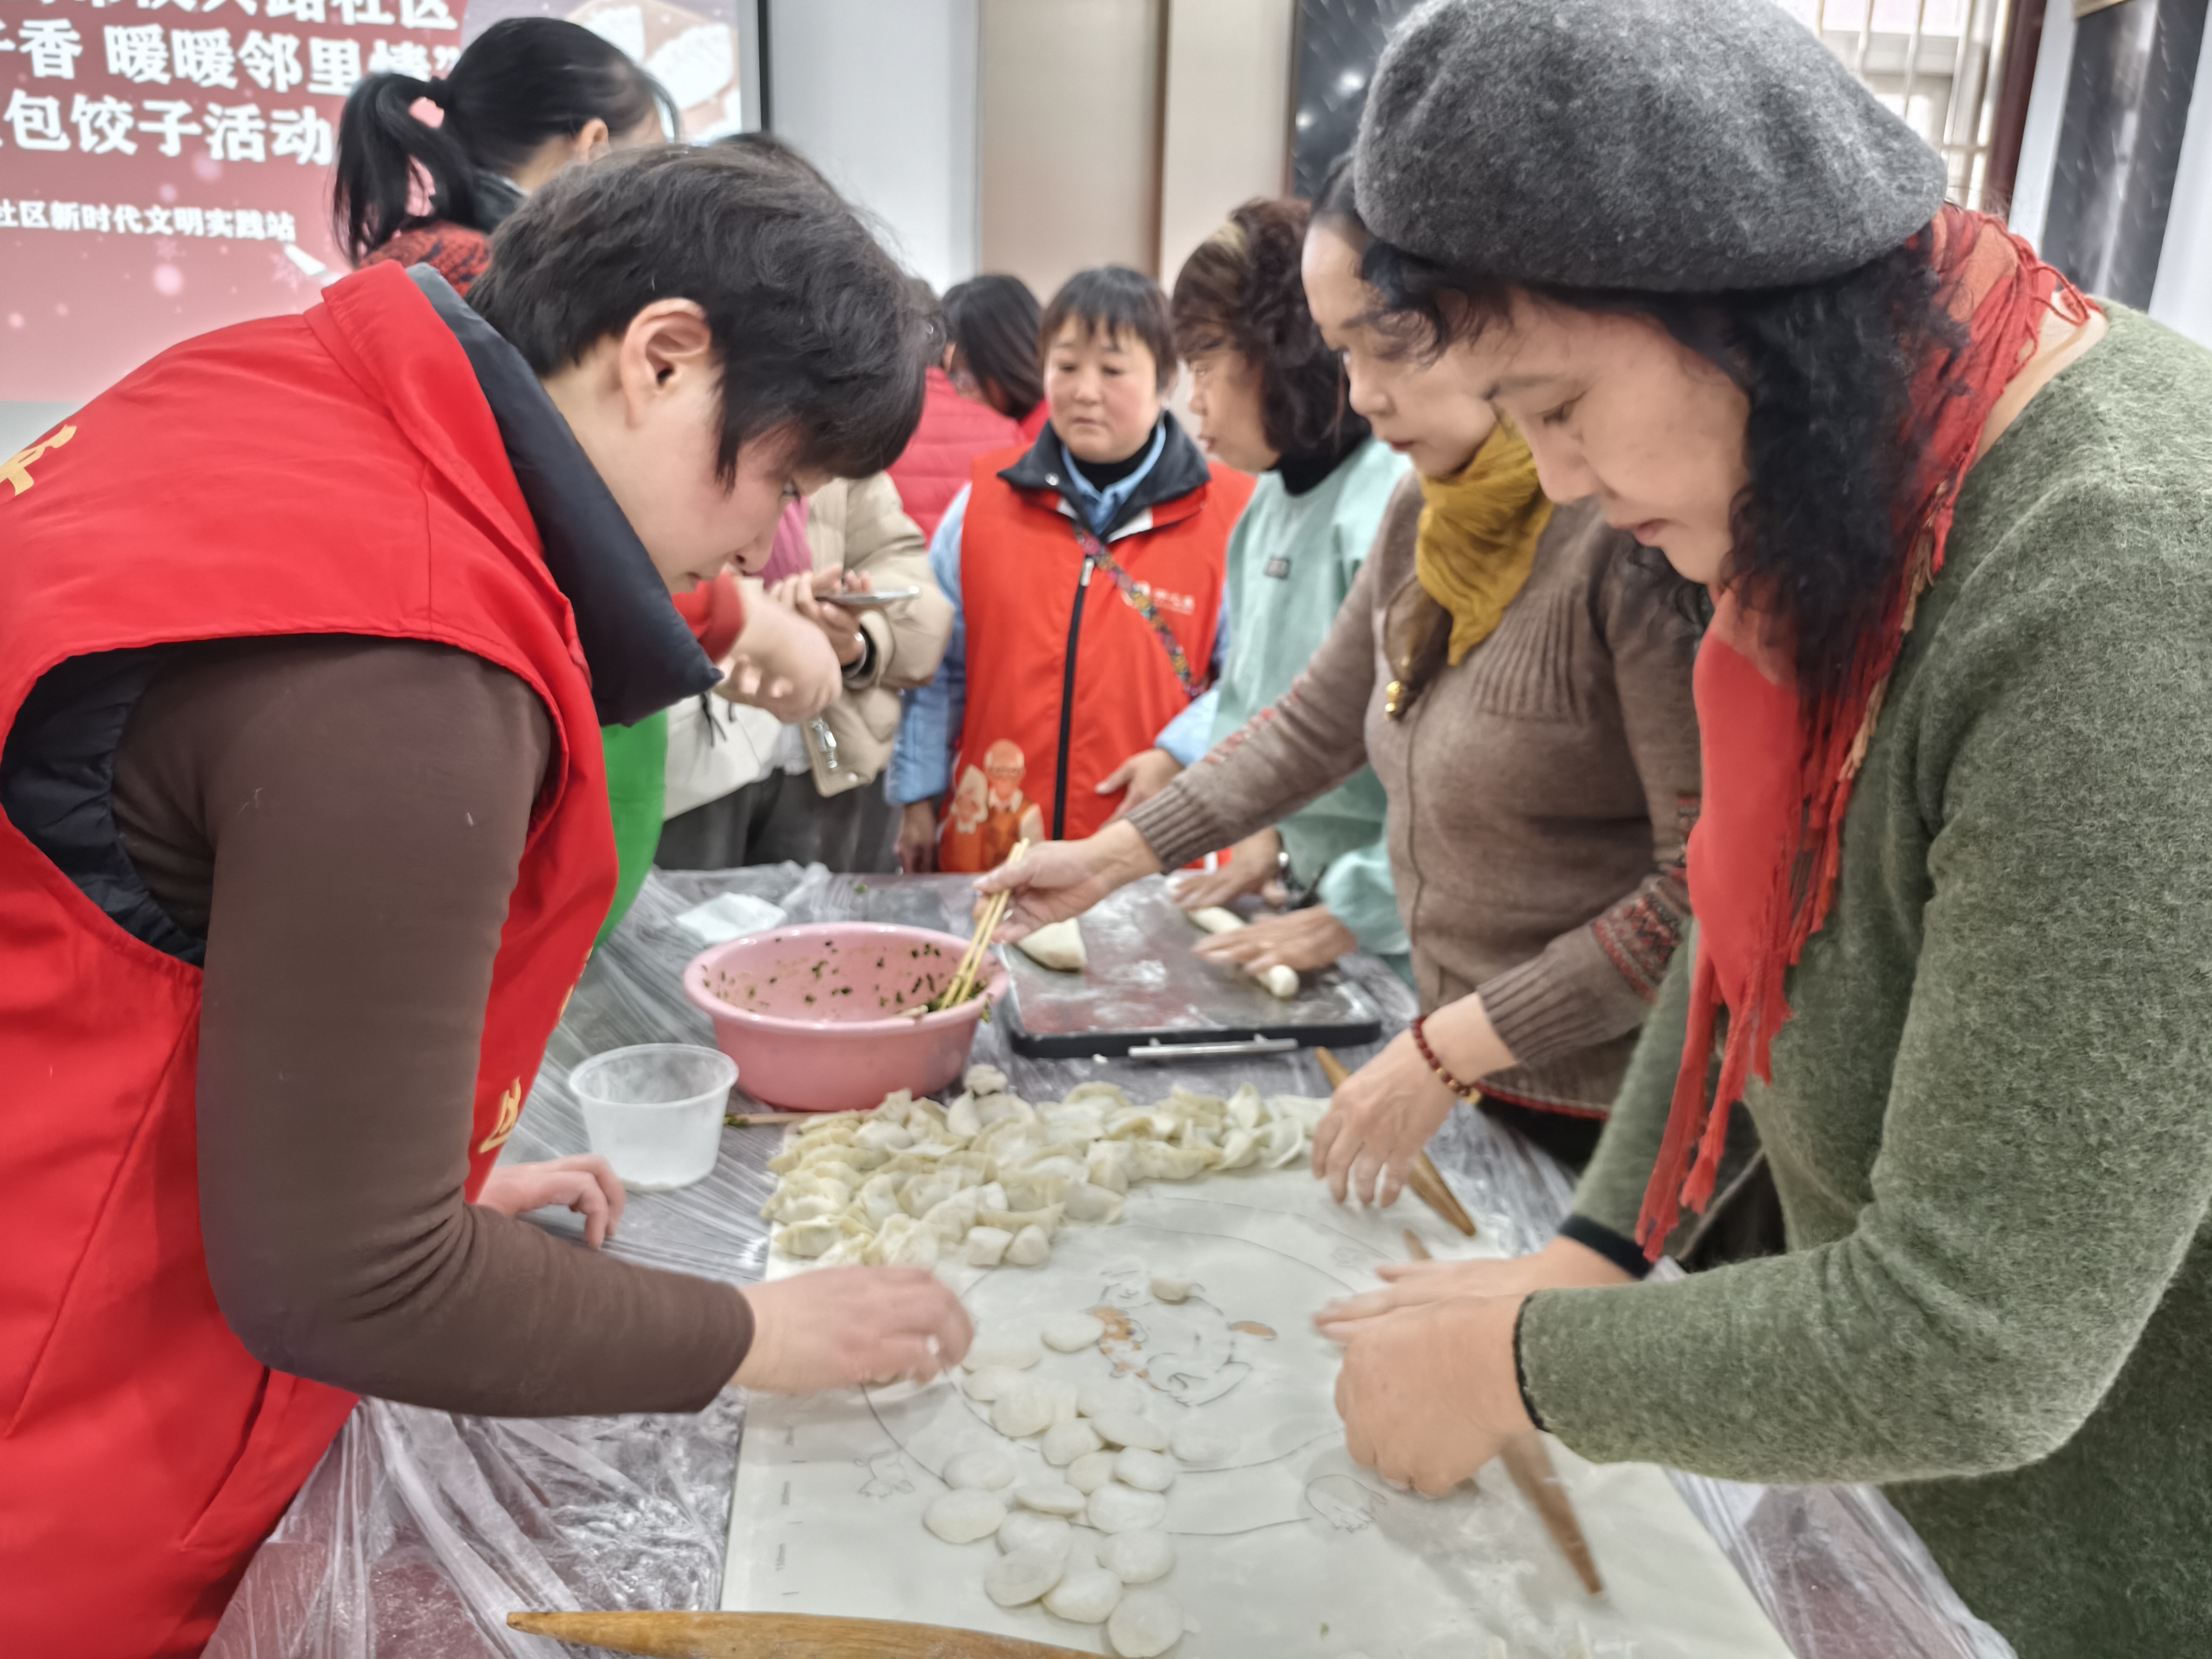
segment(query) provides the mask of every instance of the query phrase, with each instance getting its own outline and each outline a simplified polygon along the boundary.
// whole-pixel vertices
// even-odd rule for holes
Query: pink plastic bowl
[[[884,1015],[927,1000],[951,982],[967,947],[965,939],[921,928],[867,923],[835,923],[775,928],[714,946],[691,960],[682,980],[690,1000],[712,1018],[717,1045],[739,1065],[743,1088],[757,1099],[783,1109],[827,1112],[869,1109],[899,1088],[929,1095],[957,1079],[967,1063],[982,1010],[1006,993],[1006,971],[994,952],[986,956],[986,997],[915,1019]]]

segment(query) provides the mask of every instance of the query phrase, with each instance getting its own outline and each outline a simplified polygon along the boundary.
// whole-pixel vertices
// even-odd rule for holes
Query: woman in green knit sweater
[[[1562,1238],[1524,1261],[1413,1271],[1323,1316],[1347,1351],[1338,1395],[1354,1455],[1425,1492],[1449,1487],[1533,1421],[1591,1459],[1650,1461],[1744,1481],[1881,1483],[1972,1607],[2031,1659],[2206,1652],[2212,1643],[2212,356],[2117,305],[2091,306],[1995,221],[1942,206],[1942,165],[1768,0],[1457,0],[1420,13],[1374,79],[1358,155],[1361,204],[1379,237],[1368,264],[1413,349],[1444,338],[1528,434],[1551,494],[1591,496],[1717,600],[1697,674],[1706,792],[1689,862],[1697,943],[1679,956]],[[1753,1115],[1783,1203],[1788,1253],[1663,1284],[1631,1282],[1712,1187],[1710,1159],[1733,1103]]]

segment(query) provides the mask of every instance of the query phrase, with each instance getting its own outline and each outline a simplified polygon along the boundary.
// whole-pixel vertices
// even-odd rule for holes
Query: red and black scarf
[[[1956,501],[1992,410],[2035,349],[2050,313],[2086,325],[2090,306],[2076,289],[1994,218],[1947,206],[1923,232],[1941,285],[1938,301],[1966,333],[1960,347],[1937,352],[1916,376],[1911,403],[1923,446],[1898,527],[1906,555],[1885,614],[1842,693],[1807,699],[1799,696],[1784,629],[1734,589],[1717,592],[1715,619],[1700,649],[1693,678],[1705,780],[1702,816],[1690,840],[1689,887],[1698,927],[1687,1036],[1667,1129],[1638,1222],[1638,1240],[1656,1261],[1686,1204],[1701,1213],[1713,1193],[1730,1109],[1752,1073],[1770,1082],[1772,1037],[1789,1015],[1784,978],[1826,918],[1839,866],[1839,836],[1847,804],[1917,601],[1941,570]],[[1717,1088],[1709,1101],[1705,1090],[1718,1012],[1724,1005],[1729,1015]]]

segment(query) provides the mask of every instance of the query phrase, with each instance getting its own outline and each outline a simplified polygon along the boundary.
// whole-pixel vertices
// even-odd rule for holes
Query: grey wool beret
[[[1784,287],[1837,276],[1903,244],[1936,214],[1947,186],[1942,161],[1774,0],[1437,0],[1410,16],[1388,45],[1370,88],[1356,146],[1354,180],[1358,209],[1373,234],[1421,258],[1518,282],[1666,293]]]

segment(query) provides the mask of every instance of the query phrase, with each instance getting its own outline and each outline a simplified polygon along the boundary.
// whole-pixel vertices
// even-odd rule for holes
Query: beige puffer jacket
[[[869,576],[874,589],[920,588],[917,598],[887,611],[861,612],[858,622],[873,645],[858,669],[847,671],[845,692],[822,716],[802,728],[811,769],[818,791],[826,797],[872,783],[888,763],[902,714],[900,691],[927,683],[935,673],[949,641],[953,610],[931,575],[926,542],[887,474],[834,482],[810,498],[806,532],[817,571],[838,568]]]
[[[840,568],[867,574],[877,590],[917,586],[919,597],[891,611],[862,612],[858,621],[873,645],[863,672],[848,672],[844,694],[823,714],[800,729],[811,775],[824,797],[872,783],[887,764],[901,714],[900,690],[927,682],[936,671],[950,635],[952,610],[929,571],[926,544],[886,474],[860,480],[833,482],[809,499],[807,535],[817,570]],[[669,710],[669,744],[665,813],[671,817],[740,788],[764,774],[772,763],[782,727],[767,711],[715,696],[690,700]],[[746,577],[739,583],[748,605],[767,603],[759,580]]]

